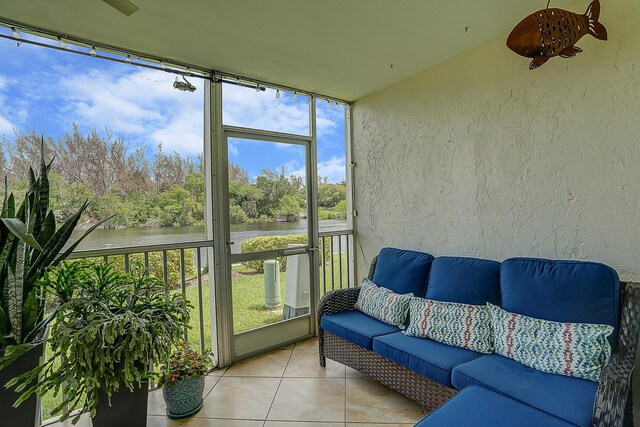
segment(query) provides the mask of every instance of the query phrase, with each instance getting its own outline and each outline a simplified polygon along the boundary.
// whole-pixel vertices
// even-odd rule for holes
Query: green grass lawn
[[[264,307],[264,283],[263,274],[248,270],[242,264],[232,267],[232,288],[234,332],[238,333],[274,323],[282,320],[286,278],[286,272],[280,272],[280,287],[282,304],[274,309],[268,309]],[[193,279],[188,282],[186,290],[186,295],[193,307],[191,311],[190,326],[188,333],[188,341],[197,349],[200,342],[197,280]],[[210,300],[209,296],[210,288],[208,275],[203,275],[202,282],[202,293],[204,344],[205,349],[212,348],[212,332],[210,312]],[[51,418],[53,409],[59,400],[50,393],[42,398],[43,419]],[[340,267],[337,255],[333,260],[334,266],[333,273],[335,288],[339,288]],[[347,263],[346,254],[342,253],[342,280],[346,287],[347,275],[346,267]],[[326,268],[327,282],[327,289],[331,291],[331,269],[328,264]],[[320,268],[320,293],[323,294],[323,270]],[[175,292],[182,292],[178,288]]]

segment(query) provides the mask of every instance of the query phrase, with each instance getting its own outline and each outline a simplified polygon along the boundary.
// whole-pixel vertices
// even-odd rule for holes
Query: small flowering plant
[[[199,378],[206,374],[211,366],[211,350],[208,350],[201,354],[191,348],[189,344],[183,340],[176,351],[161,368],[158,382],[158,386],[161,387],[166,384],[170,387],[174,385],[181,380],[191,378]]]

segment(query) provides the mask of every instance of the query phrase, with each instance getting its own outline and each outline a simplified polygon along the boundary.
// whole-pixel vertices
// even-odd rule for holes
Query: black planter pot
[[[40,424],[40,410],[37,397],[34,395],[24,402],[16,409],[12,406],[21,394],[5,388],[5,384],[12,379],[29,371],[37,367],[44,350],[44,343],[41,343],[4,369],[0,371],[0,409],[1,419],[0,424],[15,427],[33,427]],[[0,350],[0,355],[4,353],[4,350]]]
[[[107,394],[101,391],[98,395],[98,402],[96,410],[96,416],[92,419],[93,427],[145,427],[147,418],[148,388],[148,382],[143,382],[140,387],[137,387],[132,391],[122,383],[119,389],[111,397],[111,407],[108,400]]]

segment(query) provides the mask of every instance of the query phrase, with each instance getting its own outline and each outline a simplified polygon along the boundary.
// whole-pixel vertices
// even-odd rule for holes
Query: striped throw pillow
[[[472,305],[424,299],[415,297],[410,304],[410,324],[404,334],[411,336],[430,339],[453,346],[464,348],[482,353],[489,354],[493,349],[493,342],[490,313],[487,306]]]
[[[523,364],[544,372],[598,381],[602,371],[610,359],[611,349],[608,338],[615,329],[609,325],[578,323],[563,323],[539,319],[509,312],[499,307],[489,304],[495,338],[494,343],[496,353],[515,360]]]
[[[404,330],[404,323],[407,317],[410,299],[414,296],[411,293],[402,295],[394,292],[386,288],[378,286],[365,277],[362,283],[360,292],[355,307],[358,310],[385,323],[397,326]]]

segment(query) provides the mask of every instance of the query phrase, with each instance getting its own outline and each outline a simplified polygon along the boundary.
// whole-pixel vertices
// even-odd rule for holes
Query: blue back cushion
[[[502,306],[505,310],[526,315],[532,317],[561,322],[603,324],[613,325],[616,329],[609,339],[615,348],[619,318],[620,300],[620,288],[618,274],[608,266],[593,262],[569,261],[556,261],[527,258],[512,258],[503,262],[501,269],[501,284]]]
[[[433,257],[427,253],[391,248],[383,248],[379,253],[372,281],[380,286],[387,288],[397,293],[401,294],[412,293],[416,296],[420,296],[424,295],[425,290]]]
[[[500,263],[495,261],[481,259],[457,257],[438,257],[433,261],[427,288],[425,298],[434,300],[476,305],[484,305],[488,302],[496,305],[500,305]]]

